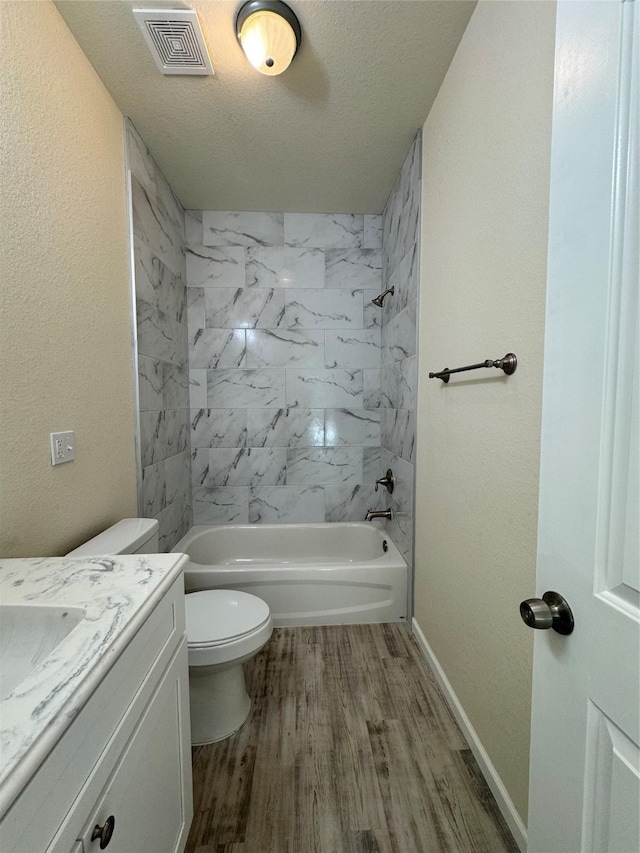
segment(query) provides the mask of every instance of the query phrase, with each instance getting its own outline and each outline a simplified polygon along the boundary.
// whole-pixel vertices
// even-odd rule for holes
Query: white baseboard
[[[469,719],[453,688],[415,618],[412,618],[412,629],[417,643],[433,671],[440,686],[468,743],[493,794],[500,810],[522,853],[527,850],[527,830],[514,805],[505,787]]]

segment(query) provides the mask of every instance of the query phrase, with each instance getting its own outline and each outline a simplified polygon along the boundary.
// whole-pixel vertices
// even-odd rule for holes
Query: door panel
[[[640,534],[638,499],[640,427],[638,417],[640,359],[638,327],[639,254],[638,95],[639,30],[636,0],[560,0],[558,6],[550,204],[550,223],[538,544],[537,595],[554,588],[569,601],[575,620],[575,632],[566,638],[549,631],[535,632],[529,835],[529,853],[560,853],[589,850],[605,853],[636,853],[640,848],[640,827],[638,823],[640,716],[640,574],[638,545]]]
[[[639,849],[638,828],[640,824],[640,786],[638,777],[639,755],[638,746],[594,704],[590,703],[588,710],[588,744],[585,768],[585,814],[582,849],[587,853],[599,853],[606,850],[623,850],[634,851]]]

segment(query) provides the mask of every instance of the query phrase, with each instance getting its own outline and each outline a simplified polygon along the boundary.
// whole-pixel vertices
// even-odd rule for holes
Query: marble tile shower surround
[[[396,513],[389,530],[408,561],[412,563],[413,517],[413,470],[415,443],[420,138],[413,143],[382,216],[210,211],[183,211],[132,125],[127,126],[134,243],[142,471],[141,500],[144,515],[159,518],[162,549],[169,549],[192,523],[346,520],[362,518],[367,508],[391,505]],[[399,478],[394,496],[373,492],[373,482],[390,466]],[[371,299],[393,283],[397,291],[382,310],[371,304]]]
[[[202,211],[185,212],[188,328],[189,332],[191,477],[195,523],[328,521],[361,520],[369,507],[380,505],[381,494],[374,491],[374,480],[382,475],[381,440],[382,312],[370,302],[382,290],[382,216]]]
[[[138,485],[142,516],[158,518],[161,551],[169,551],[192,525],[190,458],[190,414],[189,410],[187,300],[185,258],[185,227],[184,212],[133,126],[127,121],[127,145],[130,170],[131,210],[136,308],[140,435],[142,480]]]
[[[411,568],[413,563],[414,513],[413,507],[416,431],[417,379],[417,327],[419,236],[421,192],[421,133],[413,143],[385,207],[382,219],[382,254],[383,288],[395,286],[395,293],[386,298],[381,314],[381,376],[380,380],[381,446],[381,462],[383,470],[391,467],[396,476],[396,487],[392,496],[388,496],[388,504],[394,511],[393,520],[384,524]]]

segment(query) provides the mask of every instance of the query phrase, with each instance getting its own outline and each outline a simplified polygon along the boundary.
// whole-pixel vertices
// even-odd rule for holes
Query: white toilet
[[[244,592],[217,589],[187,594],[185,598],[189,665],[192,744],[199,745],[219,741],[235,733],[247,719],[251,704],[245,685],[243,663],[256,654],[269,641],[273,628],[269,607],[261,598]],[[113,554],[158,553],[158,521],[154,519],[124,519],[69,553],[73,557]]]
[[[263,600],[251,594],[239,591],[217,589],[186,594],[186,598],[191,714],[191,737],[193,745],[211,743],[226,738],[238,730],[248,717],[251,704],[245,685],[243,663],[255,655],[269,641],[273,628],[269,607]]]

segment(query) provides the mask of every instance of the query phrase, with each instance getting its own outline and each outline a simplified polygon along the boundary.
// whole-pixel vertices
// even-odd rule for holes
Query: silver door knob
[[[566,600],[559,593],[552,591],[546,591],[541,599],[535,598],[524,600],[520,605],[520,616],[527,626],[536,629],[547,629],[551,628],[558,633],[565,635],[571,634],[574,628],[574,621],[572,612]]]

